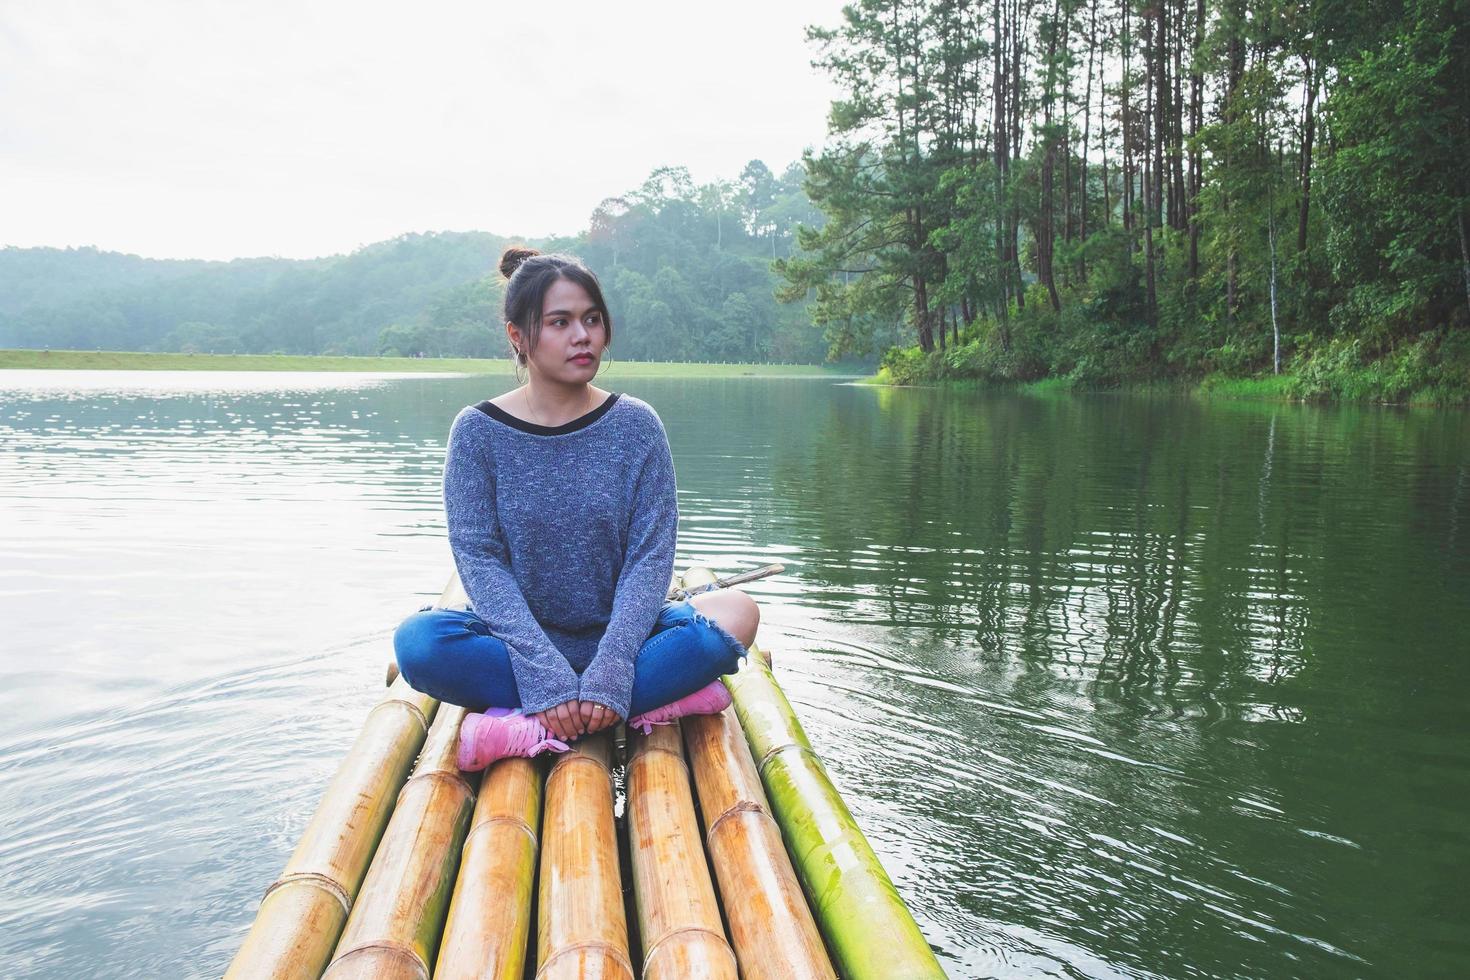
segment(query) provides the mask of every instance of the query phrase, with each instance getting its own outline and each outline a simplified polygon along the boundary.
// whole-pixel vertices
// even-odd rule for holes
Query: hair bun
[[[503,251],[499,263],[499,270],[506,279],[510,279],[515,272],[527,259],[541,254],[538,250],[525,246],[510,246]]]

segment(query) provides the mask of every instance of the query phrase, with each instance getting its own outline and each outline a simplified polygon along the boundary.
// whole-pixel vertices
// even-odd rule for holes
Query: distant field
[[[9,349],[0,351],[0,369],[258,371],[334,371],[359,372],[511,374],[510,359],[357,357],[345,356],[234,355]],[[776,377],[813,376],[854,377],[860,372],[823,365],[643,362],[615,360],[605,368],[612,377]]]

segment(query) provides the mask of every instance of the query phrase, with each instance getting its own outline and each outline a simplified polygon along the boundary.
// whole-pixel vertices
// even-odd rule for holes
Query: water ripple
[[[1470,866],[1462,804],[1470,795],[1470,755],[1459,697],[1470,669],[1444,645],[1470,628],[1467,425],[1463,418],[1086,398],[1049,400],[752,380],[637,384],[667,421],[680,482],[680,560],[726,571],[780,561],[787,571],[748,588],[763,606],[762,642],[827,767],[952,975],[1106,977],[1464,973],[1470,953],[1454,925],[1470,915],[1453,870]],[[439,492],[444,435],[454,414],[508,379],[31,372],[0,377],[0,817],[0,954],[9,975],[88,976],[102,956],[118,976],[216,976],[227,962],[373,700],[395,622],[436,594],[449,566]]]

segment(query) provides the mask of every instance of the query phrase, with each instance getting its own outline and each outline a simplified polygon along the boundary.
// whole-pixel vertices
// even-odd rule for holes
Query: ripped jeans
[[[507,648],[475,613],[466,610],[430,609],[411,614],[398,628],[393,640],[400,673],[414,689],[442,701],[480,711],[488,707],[519,708],[521,704]],[[671,703],[736,670],[746,651],[739,641],[685,602],[666,602],[651,634],[636,654],[630,714],[634,716]]]

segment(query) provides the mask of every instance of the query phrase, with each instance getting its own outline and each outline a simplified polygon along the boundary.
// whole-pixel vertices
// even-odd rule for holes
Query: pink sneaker
[[[668,704],[631,718],[628,723],[630,727],[640,730],[644,734],[650,734],[655,725],[661,726],[670,724],[681,717],[691,715],[715,714],[723,710],[731,704],[732,699],[725,685],[720,681],[716,680],[695,692]]]
[[[568,745],[552,736],[539,722],[516,711],[492,708],[483,713],[468,713],[461,725],[456,762],[462,771],[476,771],[484,769],[497,760],[509,757],[533,757],[548,749],[558,752],[568,751]]]

